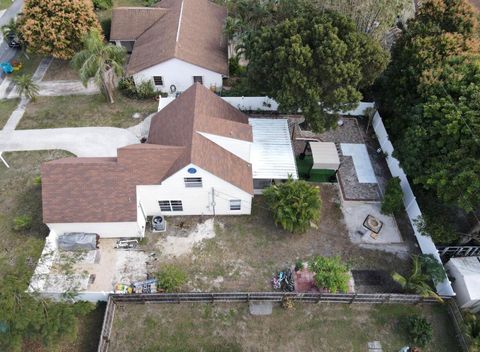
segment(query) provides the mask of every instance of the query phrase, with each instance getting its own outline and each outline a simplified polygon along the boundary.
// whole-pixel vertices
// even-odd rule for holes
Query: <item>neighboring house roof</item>
[[[118,149],[117,158],[65,158],[45,163],[41,165],[43,212],[43,222],[49,223],[96,222],[120,222],[137,221],[136,199],[136,186],[158,184],[184,167],[191,163],[253,195],[253,185],[251,165],[203,136],[198,132],[204,132],[252,142],[252,131],[248,123],[248,117],[199,84],[195,84],[164,109],[156,114],[152,119],[148,143],[128,146]]]
[[[110,40],[136,40],[133,49],[129,62],[127,70],[129,74],[133,74],[173,58],[179,59],[224,75],[228,75],[228,64],[227,43],[224,33],[224,24],[227,14],[226,9],[207,0],[163,0],[154,7],[150,8],[117,8],[113,10]]]

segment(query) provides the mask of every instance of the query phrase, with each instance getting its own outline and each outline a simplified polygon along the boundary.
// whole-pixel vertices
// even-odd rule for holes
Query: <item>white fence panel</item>
[[[373,126],[382,150],[388,154],[386,160],[392,176],[400,178],[404,197],[404,205],[422,253],[427,254],[432,254],[441,264],[441,260],[435,245],[431,237],[422,235],[417,228],[415,221],[422,214],[407,178],[406,174],[400,166],[398,160],[392,156],[394,149],[392,144],[388,138],[388,134],[385,128],[381,117],[377,111],[373,119]],[[455,295],[450,282],[447,278],[444,282],[437,284],[436,288],[439,295],[452,296]]]

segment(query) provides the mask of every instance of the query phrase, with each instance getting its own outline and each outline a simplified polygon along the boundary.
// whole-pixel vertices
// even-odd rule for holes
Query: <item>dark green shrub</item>
[[[314,277],[316,284],[319,288],[327,288],[330,292],[335,293],[339,291],[344,293],[348,292],[348,283],[350,279],[349,271],[347,265],[341,262],[340,257],[326,257],[318,256],[309,262],[309,269],[315,273]]]
[[[110,39],[111,22],[111,18],[107,18],[102,20],[101,20],[100,24],[104,35],[106,40],[109,41]]]
[[[416,315],[408,316],[406,322],[407,330],[411,338],[416,345],[423,347],[427,345],[432,339],[433,330],[430,322],[429,322],[424,318],[420,316]]]
[[[13,229],[16,231],[22,231],[31,229],[32,225],[32,217],[28,215],[21,215],[14,218],[14,222]]]
[[[400,182],[400,178],[395,177],[388,180],[383,201],[382,200],[381,211],[382,213],[391,215],[392,214],[397,214],[402,210],[403,206],[403,192],[401,188]]]
[[[446,274],[442,264],[431,254],[420,254],[419,258],[421,265],[422,270],[428,278],[432,280],[434,284],[444,281],[446,277]]]
[[[245,68],[240,65],[239,62],[239,58],[236,56],[229,59],[229,72],[230,76],[240,76],[245,73]]]
[[[272,210],[275,223],[291,233],[300,233],[305,232],[311,226],[311,222],[318,220],[322,203],[318,189],[304,181],[289,179],[285,182],[271,186],[264,190],[263,194],[270,209]]]
[[[34,185],[39,186],[40,186],[42,182],[41,177],[42,176],[38,175],[34,177]]]
[[[173,265],[165,265],[156,275],[158,282],[159,287],[167,292],[174,292],[178,291],[181,286],[186,282],[187,276],[185,272],[177,267]]]
[[[95,9],[104,10],[111,8],[113,5],[113,4],[112,0],[93,0],[93,4]]]
[[[135,83],[132,77],[123,77],[119,80],[118,87],[118,88],[123,95],[129,98],[135,98],[137,93]]]
[[[136,97],[139,99],[146,99],[155,97],[157,94],[155,89],[151,81],[142,81],[136,88]]]
[[[157,0],[144,0],[144,2],[145,6],[149,7],[154,5],[159,1]]]

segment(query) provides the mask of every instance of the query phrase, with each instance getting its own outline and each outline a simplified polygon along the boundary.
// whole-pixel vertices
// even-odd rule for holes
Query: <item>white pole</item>
[[[3,157],[2,154],[2,152],[0,152],[0,158],[8,169],[9,168],[11,167],[9,165]]]

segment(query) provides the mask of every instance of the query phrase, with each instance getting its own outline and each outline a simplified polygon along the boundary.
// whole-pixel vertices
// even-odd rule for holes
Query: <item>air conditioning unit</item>
[[[159,215],[158,216],[154,216],[151,223],[152,225],[152,232],[165,232],[166,230],[166,221],[164,217],[165,216]]]

